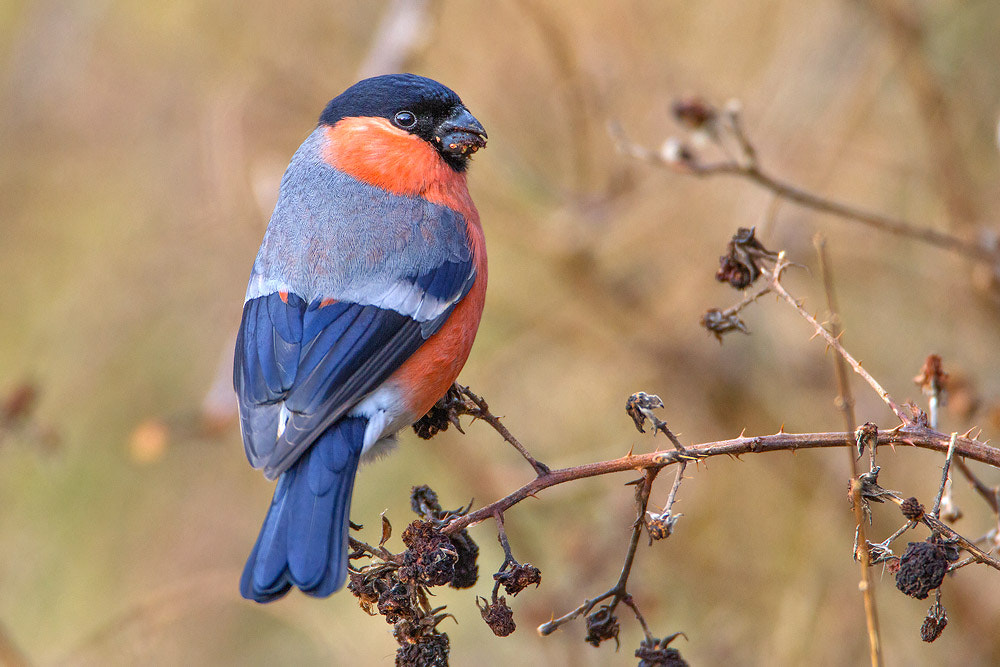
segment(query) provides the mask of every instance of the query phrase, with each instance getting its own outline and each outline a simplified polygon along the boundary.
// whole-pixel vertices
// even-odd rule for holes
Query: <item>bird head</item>
[[[482,125],[468,110],[455,92],[434,80],[411,74],[392,74],[365,79],[353,85],[329,102],[320,118],[320,125],[334,126],[343,119],[356,118],[378,118],[387,120],[393,127],[422,139],[431,145],[451,168],[458,172],[464,171],[472,154],[486,145],[487,135]]]

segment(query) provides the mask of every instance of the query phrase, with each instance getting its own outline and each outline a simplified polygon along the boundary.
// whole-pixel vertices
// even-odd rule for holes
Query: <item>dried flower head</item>
[[[610,605],[603,605],[595,611],[588,615],[586,619],[587,633],[584,641],[596,647],[600,645],[603,641],[613,638],[616,643],[616,647],[620,645],[618,638],[620,629],[617,617],[613,614]]]
[[[403,583],[397,582],[382,592],[379,597],[377,607],[379,614],[383,615],[388,623],[394,623],[405,618],[413,618],[417,613],[409,588]]]
[[[646,524],[648,534],[651,540],[660,540],[665,539],[671,535],[678,520],[683,514],[674,515],[669,512],[665,512],[660,514],[648,513]]]
[[[882,543],[873,543],[866,540],[866,544],[868,549],[869,563],[871,565],[896,559],[895,555],[888,546]]]
[[[718,115],[717,109],[698,96],[692,96],[675,100],[672,106],[672,112],[675,118],[684,126],[692,130],[699,130],[714,123]]]
[[[478,580],[479,569],[477,561],[479,553],[479,547],[465,529],[449,536],[451,542],[457,554],[457,560],[454,566],[454,574],[449,584],[452,588],[461,589],[468,588],[474,585]]]
[[[855,436],[858,454],[858,459],[862,456],[866,448],[870,448],[874,449],[877,444],[878,428],[875,424],[869,421],[859,427],[855,432]]]
[[[910,497],[903,501],[900,506],[901,511],[904,517],[911,521],[917,521],[921,519],[924,514],[924,506],[914,497]]]
[[[396,667],[448,667],[448,661],[450,649],[450,644],[448,635],[434,631],[430,633],[420,636],[416,642],[400,641],[401,646],[397,651],[395,663]]]
[[[949,562],[944,550],[933,542],[910,542],[900,559],[900,568],[896,575],[896,584],[898,589],[907,595],[919,599],[925,599],[931,590],[938,588],[942,583],[948,568]]]
[[[529,563],[517,564],[517,565],[510,569],[494,574],[494,580],[498,582],[503,586],[506,593],[515,596],[527,587],[531,585],[539,586],[541,581],[541,575],[540,570]]]
[[[647,419],[655,425],[658,420],[653,414],[651,410],[664,407],[662,400],[656,395],[652,395],[641,391],[633,394],[627,399],[626,406],[626,412],[632,419],[637,429],[641,433],[645,433],[644,426]]]
[[[480,610],[484,620],[496,636],[501,637],[505,637],[515,632],[516,626],[511,608],[506,604],[505,597],[501,596],[489,604],[485,598],[477,597],[476,603]]]
[[[942,399],[947,386],[948,374],[943,371],[942,360],[940,356],[936,354],[930,354],[926,359],[919,375],[914,378],[914,383],[921,387],[923,393],[927,396],[936,396]]]
[[[347,587],[352,594],[357,597],[362,608],[371,615],[375,615],[377,606],[381,593],[378,585],[381,581],[376,577],[368,577],[365,573],[348,570],[349,580]]]
[[[944,630],[948,622],[946,610],[940,603],[940,601],[936,601],[929,610],[922,624],[920,631],[921,639],[926,642],[932,642],[936,640]]]
[[[417,582],[429,586],[443,585],[451,582],[455,575],[455,566],[458,560],[458,553],[449,538],[441,533],[431,522],[418,520],[411,523],[403,533],[402,539],[408,549],[403,556],[404,565],[398,569],[399,580],[403,582]]]
[[[727,245],[727,254],[720,257],[720,267],[716,275],[716,279],[721,282],[727,282],[736,289],[744,289],[757,280],[761,274],[761,264],[765,261],[773,261],[777,258],[778,254],[768,250],[755,238],[755,228],[740,228]]]
[[[684,633],[676,633],[661,640],[654,639],[644,639],[635,653],[636,657],[640,659],[639,667],[687,667],[688,663],[682,658],[678,649],[668,647],[671,642]]]
[[[723,335],[734,331],[738,331],[749,335],[749,331],[745,323],[734,313],[728,314],[717,308],[707,310],[700,320],[700,324],[716,337],[721,344]]]

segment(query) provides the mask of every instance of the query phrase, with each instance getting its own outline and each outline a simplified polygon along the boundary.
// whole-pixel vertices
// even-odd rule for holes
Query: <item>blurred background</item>
[[[1000,302],[989,272],[952,253],[795,207],[736,177],[690,178],[618,154],[605,126],[616,119],[634,141],[654,148],[683,131],[669,113],[674,99],[694,93],[715,104],[738,98],[764,168],[804,188],[967,238],[996,236],[1000,217],[1000,159],[995,142],[1000,93],[1000,6],[991,2],[799,2],[519,0],[492,3],[205,0],[141,3],[106,0],[10,0],[0,5],[0,622],[5,656],[42,664],[391,664],[396,645],[383,618],[367,618],[347,592],[319,601],[297,594],[263,607],[238,597],[238,576],[269,502],[272,486],[246,464],[228,391],[232,347],[247,277],[287,162],[330,98],[361,77],[387,66],[431,76],[454,88],[489,131],[490,146],[475,157],[468,182],[486,228],[490,258],[489,300],[477,344],[462,376],[541,461],[560,468],[668,446],[665,439],[637,433],[622,407],[632,391],[657,392],[668,406],[660,413],[686,443],[753,433],[842,430],[830,355],[788,306],[767,297],[745,313],[751,335],[732,334],[721,344],[697,324],[707,307],[728,307],[740,296],[712,276],[735,228],[757,225],[760,241],[808,268],[789,273],[788,284],[810,311],[826,316],[812,236],[827,238],[846,333],[844,343],[897,399],[927,404],[913,380],[928,353],[940,353],[954,384],[942,431],[983,427],[983,439],[1000,437]],[[675,644],[692,664],[864,664],[868,648],[852,548],[855,524],[846,499],[848,454],[827,450],[752,456],[691,466],[675,510],[684,513],[672,538],[640,549],[630,588],[657,636],[686,632]],[[492,524],[472,529],[482,548],[478,587],[438,595],[460,622],[445,621],[454,664],[630,664],[642,633],[623,608],[621,648],[587,646],[582,620],[542,639],[534,628],[611,586],[619,573],[634,512],[630,474],[564,484],[510,510],[506,523],[515,555],[541,568],[544,583],[512,600],[518,632],[495,639],[473,604],[502,560]],[[411,485],[431,484],[446,506],[489,502],[530,480],[531,470],[488,426],[473,424],[423,442],[407,432],[397,453],[360,471],[351,515],[375,541],[382,510],[401,533]],[[919,641],[919,628],[930,602],[903,597],[889,574],[874,570],[887,665],[1000,664],[1000,575],[970,566],[943,585],[950,625],[934,645]],[[881,484],[932,503],[943,457],[898,447],[880,453]],[[978,538],[996,522],[962,478],[956,479],[960,532]],[[890,428],[896,420],[868,387],[852,379],[859,418]],[[877,507],[871,535],[880,540],[901,525],[896,509]],[[668,470],[655,486],[651,506],[663,505],[673,476]],[[988,485],[1000,485],[1000,472],[972,464]]]

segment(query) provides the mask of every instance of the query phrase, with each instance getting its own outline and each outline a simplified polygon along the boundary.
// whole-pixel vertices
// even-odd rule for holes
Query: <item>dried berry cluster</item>
[[[925,599],[930,591],[940,587],[950,563],[958,559],[958,552],[953,546],[941,544],[933,540],[918,542],[910,542],[900,558],[900,566],[896,576],[896,587],[906,595],[919,599]]]
[[[423,439],[429,439],[438,433],[447,430],[450,425],[454,425],[459,432],[463,432],[458,417],[463,414],[469,414],[469,407],[456,385],[452,385],[445,396],[436,403],[427,414],[414,423],[412,427],[417,436]]]
[[[370,559],[370,564],[350,569],[348,589],[359,599],[360,605],[370,614],[384,616],[387,622],[394,625],[393,634],[400,646],[396,659],[396,665],[448,665],[449,637],[437,630],[438,624],[449,615],[442,612],[443,608],[430,608],[428,588],[447,584],[457,588],[472,586],[478,578],[478,546],[464,530],[451,537],[440,532],[447,519],[463,512],[444,512],[430,487],[414,487],[411,497],[411,506],[422,518],[410,523],[401,537],[407,549],[398,555],[390,552],[383,546],[391,535],[391,527],[384,519],[382,541],[377,548],[352,539],[351,560]]]

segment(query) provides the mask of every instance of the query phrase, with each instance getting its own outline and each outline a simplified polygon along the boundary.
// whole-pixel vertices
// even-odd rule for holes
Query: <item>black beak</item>
[[[479,121],[463,106],[455,107],[451,115],[439,124],[435,132],[434,139],[442,152],[452,155],[468,156],[486,146],[488,136],[485,130]]]

